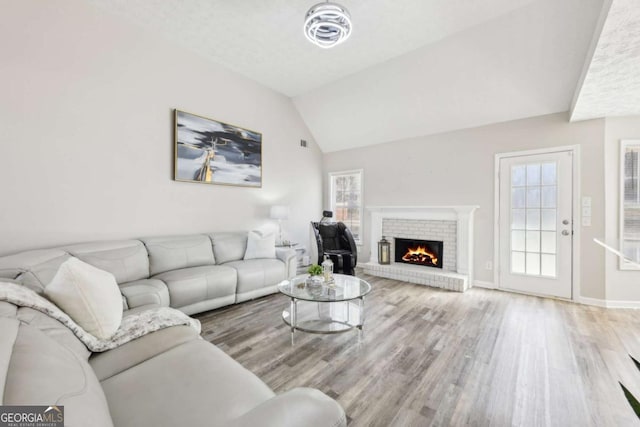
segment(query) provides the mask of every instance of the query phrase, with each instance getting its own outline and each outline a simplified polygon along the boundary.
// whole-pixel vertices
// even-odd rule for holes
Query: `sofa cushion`
[[[268,287],[272,287],[278,284],[286,278],[286,271],[285,264],[278,259],[253,259],[251,260],[235,261],[224,264],[226,266],[234,268],[237,272],[238,281],[236,292],[239,296],[243,294]]]
[[[123,312],[123,305],[120,291],[113,275],[90,265],[76,258],[71,258],[62,264],[51,282],[45,289],[46,296],[65,312],[81,327],[90,334],[100,339],[108,339],[115,334],[121,323]]]
[[[234,419],[274,396],[273,392],[258,378],[215,346],[203,340],[191,340],[145,361],[130,369],[101,382],[109,404],[114,423],[120,427],[137,426],[198,426],[229,425],[230,420]],[[183,389],[189,392],[176,392]]]
[[[305,425],[303,427],[346,427],[347,423],[346,416],[341,406],[335,401],[320,391],[316,389],[298,387],[287,391],[265,402],[228,424],[228,427],[276,427]]]
[[[163,281],[167,286],[169,291],[171,307],[178,308],[206,300],[232,295],[236,293],[236,283],[237,277],[236,270],[227,266],[202,266],[169,271],[153,277]]]
[[[160,280],[156,279],[144,279],[131,282],[120,284],[120,290],[126,299],[128,309],[133,309],[138,307],[147,305],[162,306],[169,306],[170,299],[168,290],[166,284]]]
[[[15,280],[22,272],[20,269],[16,268],[5,267],[7,268],[0,269],[0,277],[4,280]]]
[[[0,317],[5,317],[14,318],[17,314],[17,308],[18,307],[13,304],[6,301],[0,301]],[[1,281],[4,282],[4,280]]]
[[[52,280],[61,264],[67,260],[70,256],[64,251],[60,249],[43,249],[24,252],[0,258],[0,271],[3,277],[11,275],[15,275],[16,270],[21,273],[16,277],[20,283],[28,287],[38,293],[42,294],[47,284]]]
[[[114,349],[104,352],[98,353],[94,353],[89,360],[91,366],[100,381],[116,375],[168,350],[189,341],[199,339],[200,337],[196,330],[189,326],[175,326],[156,331],[136,339]]]
[[[168,271],[193,267],[216,264],[215,262],[210,239],[205,235],[185,235],[183,236],[173,236],[145,238],[141,239],[144,243],[148,251],[150,264],[150,274],[154,275]]]
[[[216,260],[218,264],[223,264],[232,261],[242,260],[243,259],[247,249],[247,241],[248,237],[246,232],[220,232],[216,233],[212,233],[209,235],[211,239]]]
[[[11,303],[6,303],[16,308],[15,315],[11,316],[15,318],[23,323],[34,327],[41,331],[46,335],[54,340],[63,347],[74,353],[80,358],[87,361],[91,353],[80,339],[74,334],[72,330],[67,327],[62,323],[46,314],[34,309],[26,307],[17,307]]]
[[[141,241],[137,240],[125,240],[123,241],[110,241],[79,244],[65,247],[64,249],[77,258],[100,269],[112,273],[118,283],[124,283],[144,279],[149,277],[149,258],[145,247]]]
[[[0,318],[0,349],[1,377],[4,381],[0,386],[2,391],[2,405],[63,405],[65,410],[65,425],[72,426],[87,425],[89,419],[92,426],[113,426],[110,412],[101,386],[87,361],[77,357],[73,352],[67,351],[52,338],[32,326],[23,324],[18,319]]]
[[[275,235],[271,232],[265,232],[258,230],[248,232],[247,247],[243,260],[266,258],[276,258]]]

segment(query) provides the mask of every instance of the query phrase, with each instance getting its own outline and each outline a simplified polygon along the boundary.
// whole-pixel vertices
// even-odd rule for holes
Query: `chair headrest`
[[[340,230],[337,224],[333,223],[328,223],[330,224],[319,224],[318,229],[320,233],[320,235],[324,238],[333,238],[339,235],[340,234]]]

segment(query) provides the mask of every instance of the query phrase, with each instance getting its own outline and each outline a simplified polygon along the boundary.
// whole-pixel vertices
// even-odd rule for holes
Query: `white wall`
[[[603,160],[604,119],[568,124],[566,113],[561,113],[430,136],[325,154],[324,158],[325,178],[325,201],[328,184],[325,177],[328,172],[364,168],[364,205],[479,205],[480,209],[476,212],[475,235],[475,272],[477,280],[493,282],[493,272],[485,268],[486,262],[493,260],[494,155],[498,153],[577,144],[581,145],[582,179],[582,194],[592,197],[593,208],[592,227],[582,227],[582,246],[578,255],[581,259],[582,295],[594,298],[604,298],[604,267],[600,250],[591,240],[604,234],[604,207]],[[370,218],[366,216],[362,260],[369,258],[369,232]]]
[[[269,204],[291,204],[293,218],[284,224],[295,240],[307,241],[309,220],[317,218],[321,209],[322,155],[289,99],[104,13],[79,0],[54,1],[1,1],[0,23],[0,255],[25,249],[82,241],[236,229],[245,230],[267,221]],[[263,132],[263,189],[256,189],[173,182],[172,177],[173,153],[173,107]],[[309,140],[311,148],[300,148],[299,139]]]
[[[620,174],[620,139],[635,139],[640,140],[640,116],[634,117],[607,118],[605,122],[605,191],[606,197],[605,201],[606,211],[605,234],[607,241],[614,241],[619,239]],[[620,270],[617,256],[607,253],[602,248],[601,255],[606,256],[606,265],[605,269],[606,279],[606,299],[613,301],[640,301],[640,272],[636,271]]]

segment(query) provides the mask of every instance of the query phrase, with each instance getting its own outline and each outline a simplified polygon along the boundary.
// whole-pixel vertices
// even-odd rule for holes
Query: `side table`
[[[306,269],[305,269],[308,265],[303,262],[306,253],[306,249],[302,244],[291,242],[284,244],[276,245],[277,248],[288,248],[292,249],[296,251],[297,266],[298,270],[298,274],[304,273]]]

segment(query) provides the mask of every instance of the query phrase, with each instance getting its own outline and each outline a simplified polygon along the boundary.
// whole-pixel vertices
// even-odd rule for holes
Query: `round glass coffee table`
[[[354,328],[362,332],[365,318],[364,313],[364,298],[371,290],[371,285],[367,282],[354,276],[334,274],[334,283],[329,285],[324,283],[315,286],[307,284],[308,273],[282,282],[277,286],[279,291],[290,298],[290,307],[282,313],[283,320],[290,328],[292,342],[296,330],[312,333],[330,334],[344,332]]]

